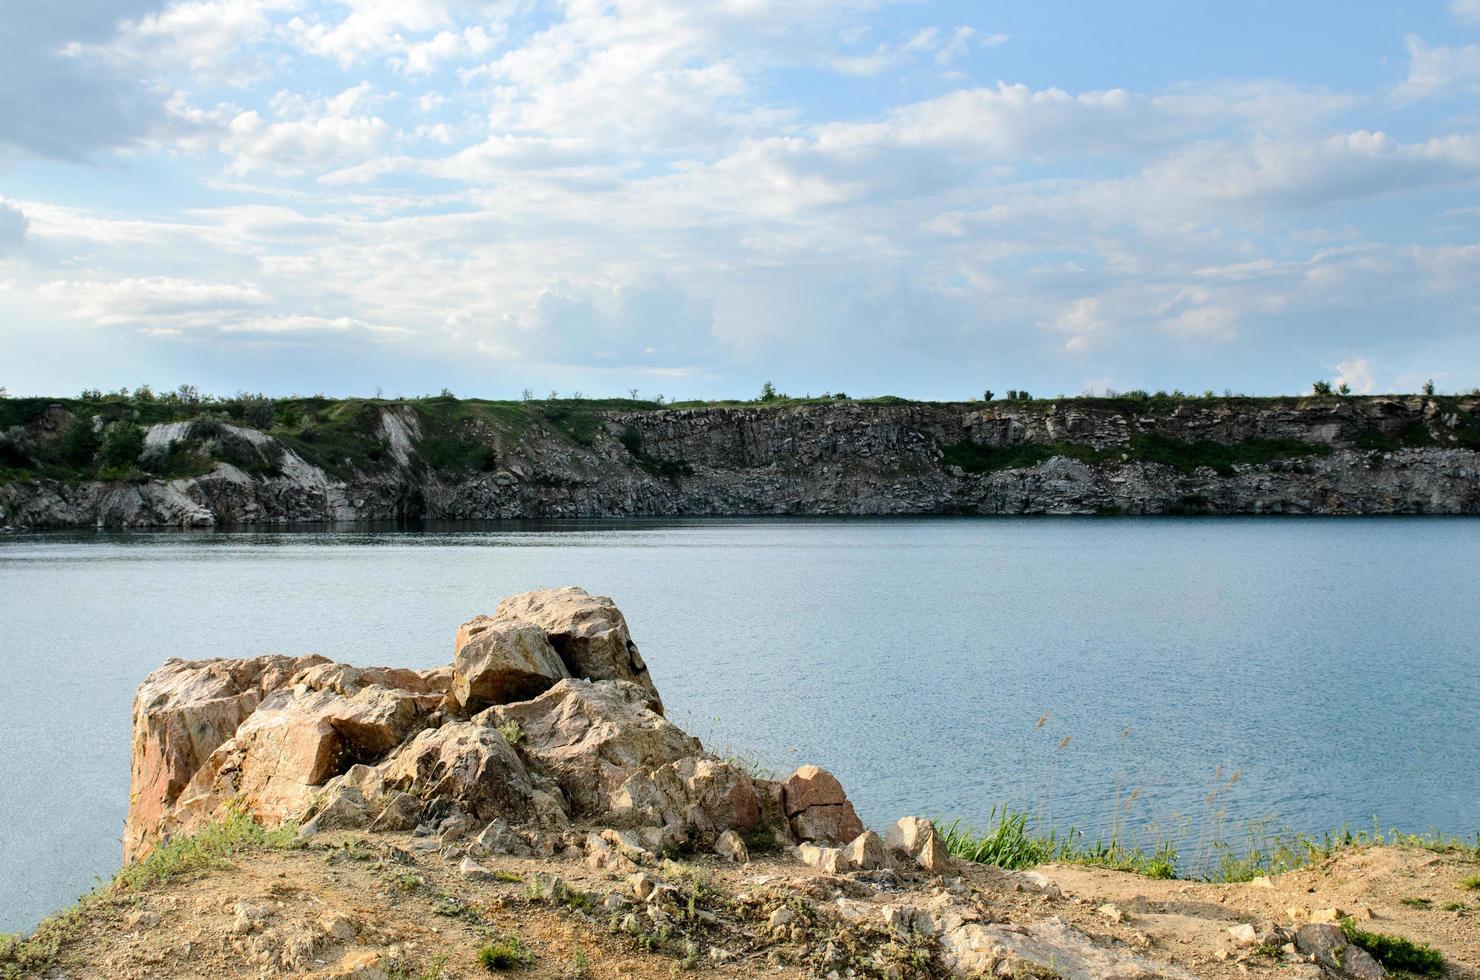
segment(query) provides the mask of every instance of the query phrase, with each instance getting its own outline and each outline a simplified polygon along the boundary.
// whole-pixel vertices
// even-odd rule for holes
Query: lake
[[[1480,830],[1480,519],[962,519],[639,521],[250,532],[30,534],[0,538],[0,616],[6,677],[0,701],[0,931],[25,929],[117,869],[128,793],[130,704],[137,683],[165,659],[318,652],[345,662],[425,667],[450,661],[456,626],[516,591],[570,584],[613,596],[626,615],[671,717],[717,750],[733,749],[783,772],[808,760],[834,770],[872,827],[911,813],[981,822],[995,803],[1023,804],[1055,825],[1099,832],[1123,799],[1138,842],[1159,828],[1192,846],[1223,813],[1229,835],[1244,821],[1267,818],[1298,831],[1321,831],[1346,824],[1473,834]]]

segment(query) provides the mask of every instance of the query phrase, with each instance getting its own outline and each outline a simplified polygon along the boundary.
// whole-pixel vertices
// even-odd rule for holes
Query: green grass
[[[1392,972],[1404,972],[1420,975],[1441,975],[1445,969],[1444,957],[1432,947],[1390,934],[1370,932],[1360,929],[1351,918],[1342,918],[1340,926],[1348,941],[1365,950],[1385,968]]]
[[[528,965],[533,958],[518,935],[509,934],[496,941],[484,945],[477,951],[477,961],[488,972],[499,972],[517,969]]]
[[[269,832],[251,816],[238,812],[231,812],[220,821],[206,825],[194,833],[176,837],[158,846],[142,859],[120,869],[110,886],[119,890],[137,890],[181,876],[217,866],[233,856],[246,852],[263,849],[282,849],[294,846],[297,839],[297,826],[290,823]]]
[[[1266,821],[1251,821],[1245,826],[1246,838],[1240,845],[1220,837],[1221,827],[1215,820],[1211,838],[1204,836],[1191,850],[1191,875],[1178,866],[1179,843],[1188,843],[1185,839],[1154,835],[1143,845],[1129,845],[1122,840],[1123,829],[1113,830],[1108,840],[1092,840],[1072,828],[1064,832],[1044,828],[1025,811],[1006,806],[992,808],[983,829],[966,826],[959,820],[935,823],[950,853],[957,858],[1017,871],[1048,863],[1070,863],[1110,868],[1162,879],[1185,877],[1219,883],[1246,882],[1260,876],[1278,874],[1315,863],[1346,849],[1382,845],[1416,847],[1480,860],[1480,834],[1472,845],[1467,839],[1437,835],[1408,835],[1393,831],[1354,831],[1347,829],[1319,835],[1268,832]],[[1428,908],[1428,899],[1404,899],[1404,904]]]
[[[1469,876],[1462,880],[1461,885],[1464,888],[1470,890],[1480,890],[1480,874],[1475,874]]]
[[[1027,813],[1002,806],[991,811],[985,829],[979,830],[962,826],[959,820],[947,825],[937,822],[937,829],[951,854],[960,859],[996,866],[1008,870],[1021,870],[1047,863],[1076,863],[1132,872],[1159,879],[1176,878],[1176,852],[1168,842],[1158,842],[1148,849],[1125,846],[1116,841],[1089,841],[1072,828],[1061,836],[1054,831],[1042,832],[1034,829]]]

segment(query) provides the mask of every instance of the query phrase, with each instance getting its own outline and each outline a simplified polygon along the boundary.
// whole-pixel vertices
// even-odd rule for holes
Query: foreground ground
[[[301,847],[251,849],[218,864],[103,894],[43,933],[28,963],[0,956],[0,974],[54,977],[164,978],[293,976],[420,979],[487,976],[493,966],[524,977],[657,978],[685,971],[717,977],[944,976],[938,951],[919,929],[921,913],[975,915],[983,925],[1008,924],[1027,941],[1055,942],[1060,922],[1093,941],[1098,962],[1064,959],[1061,971],[1004,959],[995,969],[1014,976],[1320,977],[1320,968],[1269,939],[1270,923],[1292,928],[1342,911],[1366,929],[1432,945],[1445,957],[1444,977],[1480,977],[1480,892],[1464,885],[1480,871],[1473,857],[1406,847],[1357,848],[1305,869],[1247,884],[1203,884],[1076,866],[1046,866],[1026,875],[963,862],[936,876],[915,869],[827,875],[778,853],[735,865],[712,856],[615,862],[599,869],[578,842],[550,857],[483,856],[471,877],[460,848],[426,836],[324,834]],[[1229,930],[1244,923],[1256,926],[1262,942],[1242,941]],[[479,951],[492,946],[508,954],[504,962],[480,963]]]

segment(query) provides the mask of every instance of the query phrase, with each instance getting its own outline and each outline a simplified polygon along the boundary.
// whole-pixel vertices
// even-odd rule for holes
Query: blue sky
[[[212,391],[517,395],[523,390],[698,397],[749,396],[768,378],[786,391],[966,398],[1015,386],[1043,395],[1140,388],[1279,393],[1333,377],[1360,391],[1413,390],[1431,376],[1443,391],[1480,386],[1480,1],[1392,3],[1282,2],[967,3],[810,0],[175,0],[16,0],[0,29],[0,381],[13,395],[190,382]]]

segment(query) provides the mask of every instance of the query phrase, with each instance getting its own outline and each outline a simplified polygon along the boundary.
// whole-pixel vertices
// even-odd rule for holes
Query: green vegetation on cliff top
[[[618,438],[638,468],[672,481],[692,472],[690,464],[653,455],[643,444],[642,432],[619,415],[694,408],[789,409],[814,405],[923,406],[937,404],[983,409],[996,402],[920,403],[889,396],[856,400],[840,393],[794,398],[768,388],[754,401],[665,402],[633,398],[461,399],[449,393],[412,399],[236,396],[210,398],[185,385],[174,393],[85,391],[80,398],[0,398],[0,480],[49,479],[131,481],[199,476],[223,461],[259,478],[281,473],[283,447],[338,478],[392,470],[397,458],[381,421],[387,409],[413,419],[420,433],[412,465],[441,473],[468,476],[497,469],[499,446],[541,430],[580,448],[591,448],[613,419],[623,427]],[[1166,464],[1186,473],[1204,466],[1226,475],[1236,466],[1329,454],[1329,447],[1295,439],[1254,439],[1234,444],[1203,440],[1189,442],[1142,430],[1124,447],[1105,449],[1070,441],[990,447],[964,440],[940,446],[945,464],[973,474],[1036,466],[1056,456],[1094,463],[1136,460]],[[1219,404],[1235,411],[1332,405],[1360,399],[1342,395],[1266,398],[1133,392],[1111,397],[1072,398],[1075,411],[1117,413],[1133,419],[1164,417],[1187,404]],[[1429,425],[1415,419],[1397,432],[1372,427],[1355,437],[1356,448],[1384,451],[1438,445]],[[1460,420],[1444,445],[1480,450],[1480,417],[1471,398],[1435,396],[1439,410]],[[190,423],[189,438],[164,451],[144,452],[144,431],[160,423]],[[233,426],[272,434],[276,443],[257,444],[232,432]],[[1004,408],[1050,405],[1015,391]]]

